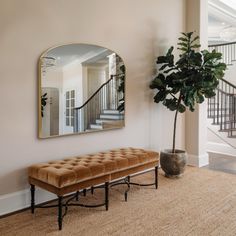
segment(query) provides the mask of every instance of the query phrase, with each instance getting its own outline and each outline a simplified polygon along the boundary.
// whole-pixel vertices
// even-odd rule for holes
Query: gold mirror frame
[[[125,67],[124,62],[118,54],[111,50],[97,45],[76,43],[57,46],[47,49],[40,57],[38,63],[38,137],[41,139],[78,134],[102,131],[123,128],[125,124]],[[83,94],[79,102],[76,93],[77,88],[73,90],[68,94],[63,87],[59,92],[53,87],[47,87],[43,82],[48,81],[52,81],[51,75],[49,77],[49,68],[52,75],[52,70],[61,70],[61,67],[67,67],[77,63],[81,65],[83,74],[86,70],[85,74],[81,75],[82,85],[87,84],[87,92],[82,92],[85,88],[82,86],[79,91]],[[94,55],[90,52],[83,52],[87,57],[84,56],[84,61],[80,61],[79,56],[67,63],[66,59],[60,59],[64,56],[69,58],[67,52],[61,56],[57,56],[61,53],[55,50],[67,47],[69,52],[69,48],[77,47],[92,48]],[[98,77],[94,71],[101,70],[104,68],[103,77],[99,82],[94,79]],[[58,126],[58,133],[51,130],[53,126]],[[68,130],[73,130],[73,132],[68,131],[64,132],[66,125],[70,126]],[[52,109],[52,104],[57,104],[57,109]],[[57,57],[51,55],[53,51]],[[95,81],[95,85],[92,83],[87,81]],[[62,76],[63,81],[67,79]],[[69,55],[71,58],[76,55]],[[96,85],[98,88],[94,91]],[[55,62],[59,60],[62,62]],[[67,101],[69,105],[67,107]],[[54,116],[54,119],[50,118]],[[64,50],[59,50],[61,52]],[[55,68],[50,68],[55,66]]]

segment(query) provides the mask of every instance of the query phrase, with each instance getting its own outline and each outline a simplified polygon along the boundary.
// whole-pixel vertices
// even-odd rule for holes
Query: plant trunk
[[[177,107],[174,120],[174,125],[173,140],[172,153],[175,153],[175,147],[176,133],[177,118],[177,116],[179,111],[178,111],[181,101],[181,95],[180,93],[179,98],[177,103]]]

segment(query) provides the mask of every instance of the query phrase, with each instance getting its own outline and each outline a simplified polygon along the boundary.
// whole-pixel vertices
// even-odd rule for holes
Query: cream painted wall
[[[72,0],[68,1],[64,0],[0,0],[0,27],[1,31],[0,44],[0,92],[1,96],[0,103],[1,110],[0,121],[0,157],[1,161],[0,170],[0,195],[10,193],[27,188],[27,168],[30,164],[81,154],[94,152],[113,148],[129,146],[160,149],[169,146],[171,141],[173,117],[173,113],[169,112],[163,107],[152,103],[152,93],[148,87],[155,67],[155,57],[166,50],[171,45],[176,45],[176,40],[180,32],[185,30],[185,0],[147,0],[143,1],[129,0]],[[82,42],[100,45],[114,50],[124,59],[127,70],[126,93],[126,124],[125,128],[118,130],[41,140],[37,139],[37,61],[42,52],[53,46],[73,42],[78,43]],[[183,119],[180,118],[178,128],[178,147],[184,147]]]

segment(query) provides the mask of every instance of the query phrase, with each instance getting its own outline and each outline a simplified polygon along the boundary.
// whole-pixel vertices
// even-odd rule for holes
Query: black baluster
[[[220,130],[224,129],[223,128],[223,115],[222,111],[223,107],[223,81],[221,81],[221,109],[220,107],[221,111],[221,115]]]
[[[220,103],[219,98],[219,89],[217,89],[217,125],[219,125],[219,101]]]
[[[216,122],[215,119],[216,121],[215,107],[216,106],[215,102],[216,104],[215,99],[215,95],[213,98],[213,121],[214,125]]]

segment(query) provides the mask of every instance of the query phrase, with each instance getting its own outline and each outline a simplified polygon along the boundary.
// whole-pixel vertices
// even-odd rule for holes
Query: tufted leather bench
[[[116,149],[105,152],[101,152],[93,154],[69,158],[63,160],[53,161],[46,163],[42,163],[30,166],[28,170],[29,182],[31,185],[31,209],[33,214],[35,206],[34,199],[35,185],[51,192],[58,196],[58,204],[59,210],[58,217],[59,229],[62,229],[62,206],[63,208],[62,197],[66,194],[71,193],[76,191],[78,193],[79,190],[105,183],[105,206],[108,211],[108,195],[109,183],[116,179],[123,178],[138,172],[146,170],[146,169],[155,168],[155,181],[156,189],[158,184],[157,173],[159,161],[159,154],[156,152],[135,148],[124,148],[122,149]],[[125,181],[129,188],[129,180],[129,179]]]

